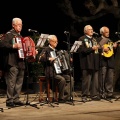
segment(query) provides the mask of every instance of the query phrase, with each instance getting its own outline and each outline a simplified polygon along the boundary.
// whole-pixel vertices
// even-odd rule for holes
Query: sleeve
[[[46,53],[48,53],[46,49],[43,49],[39,55],[38,60],[40,62],[47,62],[49,58],[48,54]]]
[[[87,38],[83,37],[81,37],[80,36],[79,41],[82,41],[82,44],[79,48],[78,52],[84,54],[89,54],[94,52],[95,51],[91,48],[93,47],[87,47],[85,40]]]
[[[13,44],[12,41],[13,37],[11,33],[10,35],[10,32],[9,32],[5,34],[4,39],[0,42],[0,46],[4,48],[13,48]]]

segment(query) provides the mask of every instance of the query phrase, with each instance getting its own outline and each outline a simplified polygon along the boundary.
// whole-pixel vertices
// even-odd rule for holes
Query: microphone
[[[100,35],[98,33],[94,32],[93,33],[93,34],[98,35]]]
[[[120,35],[120,32],[115,32],[116,35]]]
[[[63,40],[64,43],[69,44],[68,42],[64,41]]]
[[[64,31],[64,34],[69,34],[69,32],[68,31]]]
[[[36,30],[28,29],[28,32],[39,32]]]

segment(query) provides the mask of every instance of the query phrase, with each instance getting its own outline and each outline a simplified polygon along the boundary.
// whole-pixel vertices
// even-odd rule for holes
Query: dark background
[[[24,36],[28,36],[32,34],[33,33],[28,32],[28,29],[38,30],[39,34],[43,33],[46,34],[55,34],[57,35],[60,42],[59,43],[58,48],[66,48],[66,45],[61,41],[65,40],[66,41],[67,39],[65,33],[64,35],[64,31],[69,31],[69,29],[70,25],[73,20],[68,16],[63,13],[60,8],[58,8],[57,4],[57,0],[42,0],[38,1],[36,0],[25,3],[25,1],[14,1],[16,2],[10,1],[6,1],[6,0],[0,5],[4,7],[2,8],[1,6],[0,11],[1,11],[0,18],[0,33],[2,34],[7,32],[11,27],[12,18],[16,17],[20,17],[23,21],[23,29],[21,33]],[[104,26],[108,26],[110,29],[111,33],[111,37],[118,39],[116,35],[115,37],[115,32],[118,31],[118,22],[119,20],[115,18],[113,14],[106,14],[104,16],[94,20],[77,23],[75,25],[77,30],[79,34],[79,36],[73,36],[71,34],[70,41],[72,43],[82,35],[83,35],[83,29],[86,24],[91,24],[93,27],[95,32],[99,32],[100,27]],[[90,17],[88,16],[92,16],[83,4],[84,2],[84,0],[74,0],[76,1],[70,0],[72,4],[72,8],[74,9],[74,13],[82,17],[85,16]],[[105,0],[109,3],[110,0]]]
[[[12,19],[15,17],[20,17],[23,21],[23,28],[21,34],[24,36],[30,36],[34,33],[28,32],[28,29],[38,30],[39,34],[43,33],[46,34],[53,34],[57,35],[59,41],[58,48],[59,49],[66,49],[67,51],[68,47],[67,44],[63,43],[63,41],[68,41],[68,37],[65,33],[64,35],[64,31],[69,31],[70,24],[72,21],[72,20],[69,16],[65,15],[57,5],[57,0],[43,0],[37,1],[39,0],[29,1],[8,1],[6,0],[2,1],[0,9],[0,33],[3,34],[10,30],[12,26],[11,27]],[[70,36],[69,41],[72,45],[76,39],[77,40],[82,34],[83,36],[83,29],[85,25],[89,24],[93,26],[95,32],[99,33],[99,31],[100,27],[104,26],[108,26],[110,29],[110,37],[115,41],[119,39],[120,38],[116,35],[115,34],[116,31],[118,31],[118,26],[119,19],[116,19],[113,14],[107,14],[95,20],[94,20],[82,22],[80,23],[76,23],[75,26],[79,34],[80,35],[72,36],[70,32]],[[79,15],[80,16],[86,16],[88,17],[92,15],[88,11],[83,4],[84,0],[71,0],[72,6],[74,10],[75,14]],[[73,61],[74,67],[74,74],[76,83],[80,82],[81,76],[79,64],[79,58],[78,53],[74,53],[73,55],[74,63]],[[107,0],[109,4],[109,2],[111,0]]]

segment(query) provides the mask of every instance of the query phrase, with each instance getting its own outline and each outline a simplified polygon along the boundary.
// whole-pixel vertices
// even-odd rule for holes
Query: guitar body
[[[108,43],[110,44],[104,44],[103,47],[105,48],[109,48],[109,51],[105,52],[104,50],[102,54],[104,57],[110,57],[114,54],[113,45],[115,43],[112,42]],[[119,41],[114,42],[118,44],[119,43],[120,45],[120,40],[117,40]]]
[[[103,47],[108,48],[110,48],[110,50],[106,52],[104,52],[101,54],[105,57],[111,57],[114,53],[113,48],[111,48],[111,46],[107,44],[104,44]]]

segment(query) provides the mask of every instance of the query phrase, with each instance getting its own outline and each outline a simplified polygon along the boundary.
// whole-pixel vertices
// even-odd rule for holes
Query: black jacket
[[[3,62],[4,66],[4,69],[7,70],[7,66],[9,65],[10,66],[15,66],[22,69],[25,69],[25,64],[23,59],[19,58],[18,51],[18,49],[13,49],[13,38],[16,37],[23,37],[17,33],[14,29],[12,29],[6,33],[3,40],[2,41],[1,45],[0,45],[4,50],[4,64]]]
[[[105,67],[103,66],[110,68],[114,68],[115,64],[115,55],[114,57],[115,53],[110,57],[106,57],[101,54],[100,57],[100,67]],[[101,38],[100,36],[99,41],[103,40],[102,36]],[[114,53],[116,50],[113,48]],[[110,39],[108,40],[111,42],[112,42]],[[109,43],[107,42],[105,43],[103,44],[105,44]]]
[[[49,47],[45,47],[47,48],[44,48],[40,54],[39,61],[43,64],[45,71],[45,76],[48,78],[53,78],[55,74],[55,70],[53,64],[54,63],[49,61],[49,57],[51,57],[50,52],[54,50],[53,49]]]
[[[90,38],[85,35],[81,37],[80,36],[79,41],[82,41],[82,45],[80,46],[78,50],[80,58],[80,68],[83,70],[99,70],[100,65],[99,62],[100,62],[99,59],[100,53],[99,55],[99,51],[98,49],[98,53],[94,53],[96,52],[92,49],[92,45],[93,47],[94,42],[98,44],[98,41],[94,38]],[[88,47],[87,45],[88,43]]]

